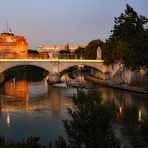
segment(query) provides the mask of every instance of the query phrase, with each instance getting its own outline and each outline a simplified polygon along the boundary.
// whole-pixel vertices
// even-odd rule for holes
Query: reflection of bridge
[[[44,69],[48,71],[49,72],[50,80],[53,81],[57,81],[59,80],[59,76],[60,72],[61,72],[71,67],[75,67],[76,66],[80,67],[82,65],[90,67],[99,71],[104,74],[107,72],[114,73],[113,68],[110,68],[102,63],[105,61],[101,60],[91,60],[73,59],[52,59],[54,60],[48,59],[0,59],[0,72],[1,76],[0,80],[2,81],[3,75],[4,72],[9,69],[17,66],[26,65],[30,65],[39,67]],[[116,67],[115,69],[117,69]]]

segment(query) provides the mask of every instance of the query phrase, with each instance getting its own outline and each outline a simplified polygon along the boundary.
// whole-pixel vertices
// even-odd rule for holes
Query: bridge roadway
[[[104,60],[95,60],[77,59],[0,59],[0,73],[1,75],[0,80],[1,82],[3,78],[1,77],[3,76],[5,71],[9,69],[17,66],[26,65],[30,65],[39,67],[44,69],[49,72],[50,77],[52,80],[53,81],[57,81],[60,73],[65,70],[71,67],[73,67],[78,66],[78,67],[82,65],[90,67],[99,71],[102,73],[104,73],[108,71],[112,73],[113,73],[112,69],[114,68],[109,68],[109,67],[103,64]]]

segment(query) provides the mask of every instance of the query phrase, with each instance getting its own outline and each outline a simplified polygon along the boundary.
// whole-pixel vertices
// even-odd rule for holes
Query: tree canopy
[[[135,68],[141,66],[148,66],[148,58],[146,58],[148,55],[148,33],[146,25],[148,22],[148,18],[138,14],[132,7],[127,4],[125,12],[120,15],[119,17],[115,17],[114,20],[115,25],[112,31],[111,30],[112,34],[106,42],[105,46],[103,47],[103,51],[104,59],[106,63],[110,63],[119,61],[120,62],[124,62],[126,67],[133,68]]]
[[[28,53],[31,54],[38,54],[40,53],[36,50],[30,49],[28,49]]]
[[[86,47],[85,48],[79,47],[78,48],[75,52],[76,52],[78,58],[80,58],[82,55],[82,58],[87,59],[96,59],[97,51],[97,49],[100,45],[100,49],[101,47],[102,49],[104,42],[99,39],[94,40],[90,41]]]

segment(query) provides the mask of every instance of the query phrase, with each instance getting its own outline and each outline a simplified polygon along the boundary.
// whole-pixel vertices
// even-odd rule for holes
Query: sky
[[[42,44],[47,45],[63,45],[67,43],[74,45],[88,44],[91,40],[96,39],[100,39],[104,41],[108,38],[114,25],[114,17],[118,17],[125,9],[127,3],[134,8],[134,10],[138,12],[138,14],[148,17],[148,0],[0,0],[0,32],[6,31],[7,25],[7,21],[13,33],[17,35],[22,35],[26,38],[30,48],[35,50],[38,46]]]

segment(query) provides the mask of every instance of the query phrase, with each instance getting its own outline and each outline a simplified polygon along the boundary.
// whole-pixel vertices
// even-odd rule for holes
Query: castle
[[[11,32],[11,31],[7,32],[4,32],[0,34],[0,58],[25,58],[27,57],[28,49],[28,44],[25,38],[23,37],[25,36],[18,36],[12,33]]]

